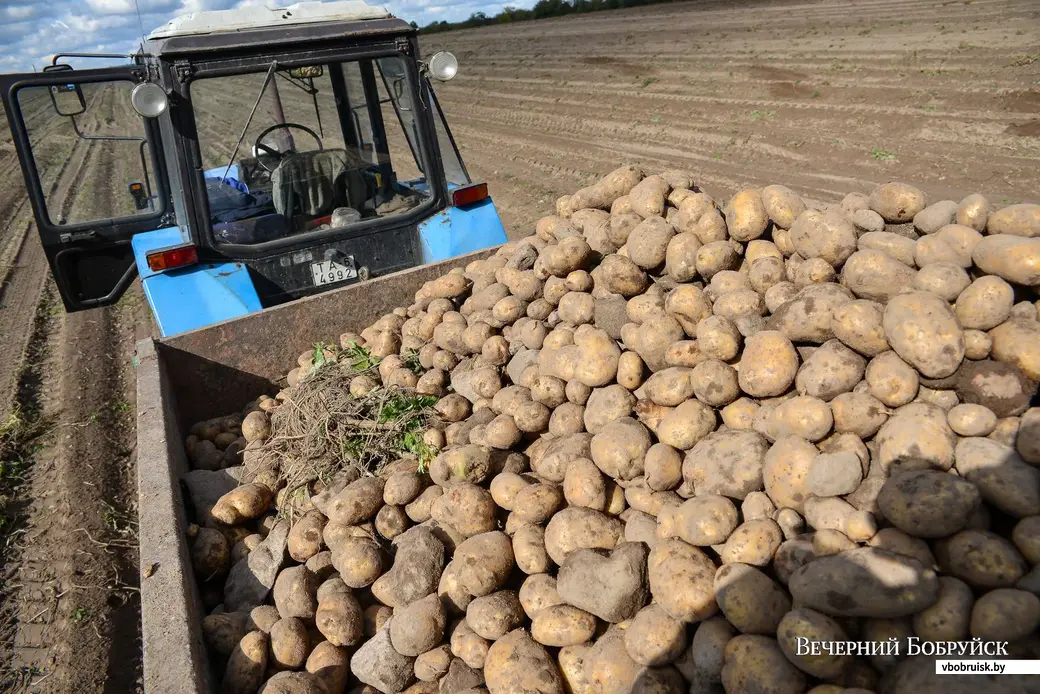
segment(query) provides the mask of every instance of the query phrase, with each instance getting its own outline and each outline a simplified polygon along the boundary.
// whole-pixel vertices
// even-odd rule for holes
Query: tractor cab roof
[[[414,32],[408,23],[396,18],[384,7],[370,5],[360,0],[341,0],[336,2],[300,2],[280,8],[250,7],[227,10],[197,12],[179,16],[151,32],[147,39],[145,51],[154,55],[165,55],[236,50],[253,46],[328,40],[344,37]]]

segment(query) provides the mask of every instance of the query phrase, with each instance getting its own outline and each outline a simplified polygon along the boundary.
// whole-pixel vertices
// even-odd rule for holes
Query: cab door
[[[130,241],[134,234],[174,225],[156,119],[141,117],[130,102],[134,88],[145,81],[149,72],[145,66],[129,65],[89,70],[74,70],[67,66],[52,66],[42,73],[0,75],[0,92],[40,239],[66,310],[75,311],[114,304],[138,274]]]

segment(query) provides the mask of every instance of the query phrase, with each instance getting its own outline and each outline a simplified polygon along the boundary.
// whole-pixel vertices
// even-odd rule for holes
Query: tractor
[[[353,0],[337,2],[303,2],[277,9],[256,7],[185,14],[154,30],[133,55],[63,53],[41,73],[0,75],[0,90],[43,248],[67,312],[114,305],[138,276],[161,335],[170,336],[236,318],[322,292],[504,243],[507,237],[485,183],[471,180],[430,82],[454,78],[459,62],[446,51],[421,60],[416,29],[384,9]],[[72,69],[67,58],[122,60],[120,64],[91,69]]]

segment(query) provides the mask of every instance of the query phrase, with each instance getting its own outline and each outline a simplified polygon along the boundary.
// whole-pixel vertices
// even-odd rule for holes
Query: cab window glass
[[[415,153],[409,146],[404,127],[381,81],[375,61],[367,60],[294,68],[275,67],[249,74],[197,80],[190,88],[206,182],[211,227],[218,242],[253,244],[346,227],[368,220],[404,214],[429,198]],[[405,74],[404,57],[380,59]],[[406,79],[401,86],[406,92],[414,89]]]
[[[153,214],[157,209],[157,198],[154,194],[155,177],[152,168],[152,154],[145,138],[144,119],[131,107],[130,96],[134,84],[126,81],[24,87],[15,94],[23,118],[45,201],[47,218],[55,225],[68,225]]]

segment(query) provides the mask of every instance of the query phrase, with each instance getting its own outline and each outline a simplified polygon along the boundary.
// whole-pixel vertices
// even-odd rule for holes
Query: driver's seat
[[[303,215],[313,219],[330,215],[337,207],[351,207],[360,210],[367,199],[367,187],[361,170],[368,164],[355,153],[342,149],[326,149],[285,155],[271,176],[273,203],[277,212],[290,219],[296,215]]]

